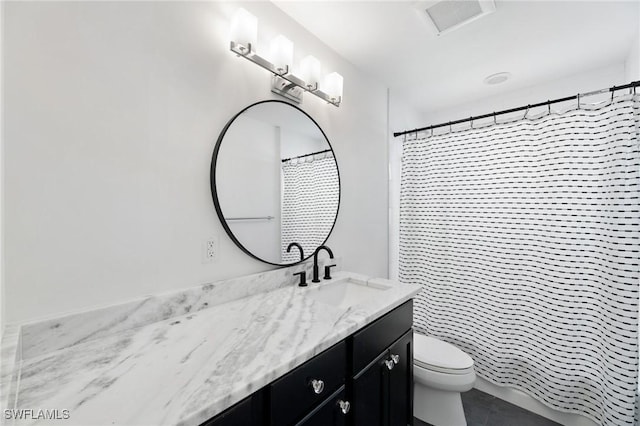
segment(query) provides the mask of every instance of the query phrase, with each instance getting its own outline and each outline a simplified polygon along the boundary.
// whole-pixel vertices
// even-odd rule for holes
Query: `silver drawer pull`
[[[323,392],[325,386],[323,381],[318,379],[314,379],[311,381],[311,385],[315,394],[319,394]]]
[[[394,368],[395,364],[392,360],[385,360],[384,362],[388,370],[392,370]]]
[[[391,357],[392,360],[394,364],[398,364],[400,359],[400,356],[396,354],[397,355],[392,354]]]
[[[338,405],[342,413],[346,415],[350,410],[350,403],[347,401],[339,400],[338,403]]]

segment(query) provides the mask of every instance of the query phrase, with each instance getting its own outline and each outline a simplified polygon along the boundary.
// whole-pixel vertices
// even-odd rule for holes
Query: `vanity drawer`
[[[413,300],[409,300],[353,335],[353,369],[350,374],[355,374],[360,371],[365,367],[377,356],[401,336],[411,329],[413,320]]]
[[[345,387],[341,386],[333,395],[317,407],[295,426],[345,426],[347,417],[350,410],[350,403],[346,401],[345,392]],[[346,405],[340,405],[341,403]]]
[[[316,404],[322,401],[330,395],[344,383],[346,368],[346,343],[342,341],[292,371],[276,381],[270,387],[271,406],[270,425],[275,426],[284,426],[291,425],[309,411]],[[316,389],[314,390],[312,383],[315,379]]]

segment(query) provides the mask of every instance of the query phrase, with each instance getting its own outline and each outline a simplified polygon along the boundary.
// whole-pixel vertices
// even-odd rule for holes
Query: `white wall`
[[[235,119],[232,125],[228,128],[218,154],[216,173],[218,198],[224,217],[229,218],[261,217],[272,216],[273,220],[227,220],[228,226],[241,244],[259,258],[274,263],[281,263],[281,170],[280,129],[269,123],[256,120],[244,114]]]
[[[281,147],[281,158],[283,159],[295,157],[325,150],[330,148],[319,131],[316,137],[283,128],[280,133]]]
[[[450,108],[433,111],[427,111],[422,114],[423,123],[421,127],[489,113],[495,111],[503,110],[546,101],[546,100],[566,97],[610,87],[614,85],[621,85],[627,83],[625,75],[625,64],[621,62],[602,68],[587,71],[547,82],[547,83],[488,97],[481,100]],[[551,108],[562,108],[561,104],[557,104]],[[468,124],[463,124],[462,127],[468,127]],[[586,97],[584,101],[590,101]]]
[[[628,55],[625,62],[625,78],[627,82],[637,81],[640,80],[640,33],[636,36],[635,41],[632,45]],[[640,22],[640,15],[639,18]]]
[[[209,169],[214,142],[226,122],[239,110],[256,101],[276,97],[269,90],[269,73],[228,51],[228,22],[240,4],[259,18],[259,51],[264,51],[271,38],[280,32],[295,42],[297,61],[309,53],[321,59],[325,72],[338,71],[344,76],[344,102],[338,109],[308,94],[301,107],[324,129],[336,152],[342,181],[342,199],[337,224],[328,242],[347,270],[387,277],[387,157],[386,88],[353,67],[270,3],[168,2],[5,2],[4,34],[5,212],[6,318],[13,323],[77,309],[271,269],[241,252],[226,236],[216,216],[209,188]],[[202,263],[202,243],[211,236],[218,236],[222,247],[215,263]]]

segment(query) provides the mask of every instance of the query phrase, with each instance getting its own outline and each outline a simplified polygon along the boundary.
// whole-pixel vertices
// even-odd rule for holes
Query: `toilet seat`
[[[413,364],[414,388],[414,416],[428,424],[443,426],[467,426],[461,398],[461,393],[472,389],[476,379],[473,360],[471,357],[453,345],[432,337],[414,333],[414,360]]]
[[[430,336],[414,333],[414,364],[419,367],[429,370],[437,372],[455,375],[461,375],[468,374],[474,371],[474,363],[472,358],[467,354],[453,345]]]

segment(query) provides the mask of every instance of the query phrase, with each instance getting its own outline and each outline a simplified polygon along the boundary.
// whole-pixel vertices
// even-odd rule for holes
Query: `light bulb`
[[[325,77],[324,91],[335,101],[342,97],[343,93],[343,78],[338,72],[334,72],[329,74]]]
[[[257,18],[243,8],[239,8],[234,15],[231,25],[230,36],[230,40],[239,45],[239,50],[248,51],[250,45],[252,51],[255,52],[257,43]]]
[[[271,41],[271,61],[280,74],[288,72],[289,69],[293,61],[293,43],[283,35],[279,35]]]
[[[321,64],[319,60],[313,56],[309,55],[304,58],[301,62],[300,69],[301,67],[301,78],[306,82],[307,89],[311,90],[316,88],[320,81],[321,77]]]

